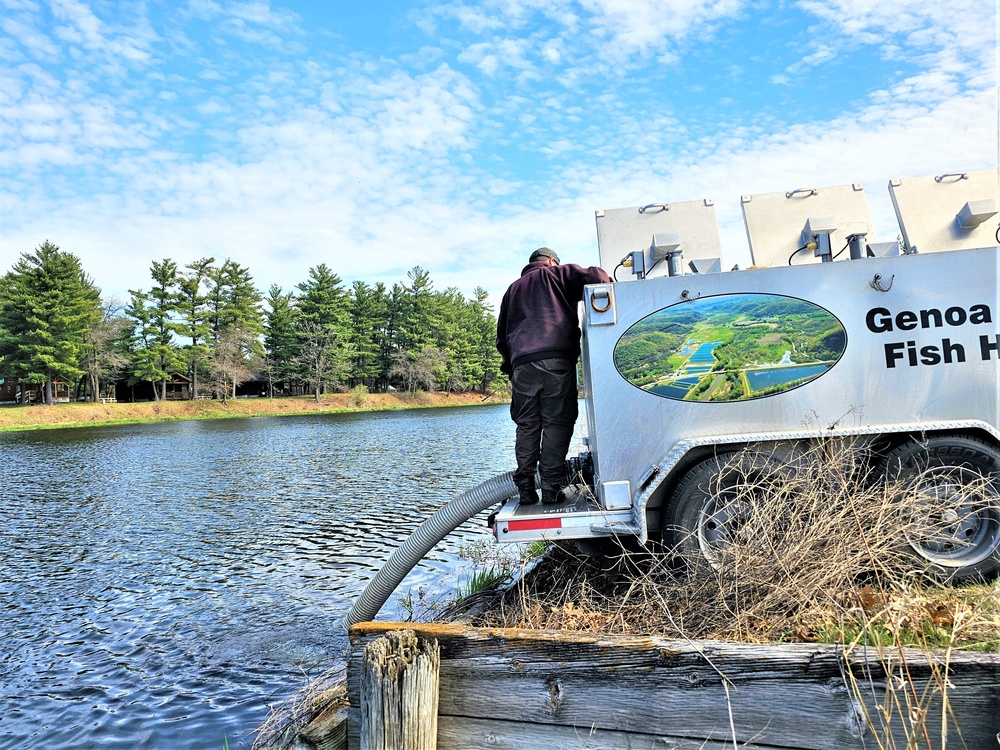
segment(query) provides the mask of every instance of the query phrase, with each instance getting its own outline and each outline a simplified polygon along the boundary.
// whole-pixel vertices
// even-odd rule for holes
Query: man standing
[[[501,370],[512,379],[511,419],[516,423],[515,453],[517,464],[514,479],[519,491],[519,502],[523,505],[536,503],[535,474],[537,468],[541,478],[542,503],[558,503],[565,476],[564,465],[578,412],[576,380],[576,363],[581,351],[578,307],[585,285],[610,282],[608,274],[599,267],[584,268],[574,264],[561,265],[555,252],[545,246],[532,253],[518,280],[511,284],[503,298],[497,320],[497,348],[502,357]]]

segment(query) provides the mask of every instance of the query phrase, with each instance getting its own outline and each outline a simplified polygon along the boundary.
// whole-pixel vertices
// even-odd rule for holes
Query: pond
[[[677,379],[651,387],[650,392],[658,395],[680,400],[684,398],[692,388],[698,384],[700,378],[694,377],[686,377]]]
[[[0,434],[0,701],[0,748],[247,748],[270,708],[343,659],[348,640],[339,623],[366,582],[419,523],[456,494],[513,467],[513,428],[506,406],[491,406],[384,413],[184,422]],[[452,591],[460,568],[459,546],[489,539],[482,517],[466,523],[435,548],[398,590]],[[396,595],[384,606],[379,619],[404,618]]]
[[[700,345],[697,350],[693,353],[689,359],[689,363],[713,363],[715,360],[714,349],[719,346],[722,342],[708,342]]]
[[[814,377],[829,369],[830,364],[812,364],[787,367],[772,367],[746,371],[746,377],[752,391],[759,391],[774,386],[789,383],[801,379]]]

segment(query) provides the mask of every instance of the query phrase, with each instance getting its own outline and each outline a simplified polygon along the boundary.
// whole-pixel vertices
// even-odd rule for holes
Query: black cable
[[[617,282],[621,281],[617,279],[617,272],[619,268],[623,267],[623,263],[619,261],[619,263],[615,268],[612,274],[613,281]]]
[[[799,248],[790,255],[788,259],[788,265],[791,266],[792,264],[792,260],[797,253],[809,248],[808,244]]]
[[[831,261],[836,260],[836,259],[849,246],[850,242],[849,241],[846,245],[831,258]]]
[[[998,245],[1000,245],[1000,226],[999,224],[996,233],[996,240]]]
[[[652,272],[655,268],[664,258],[661,258],[656,261],[653,264],[650,268],[645,274],[645,278],[649,278],[652,274]]]

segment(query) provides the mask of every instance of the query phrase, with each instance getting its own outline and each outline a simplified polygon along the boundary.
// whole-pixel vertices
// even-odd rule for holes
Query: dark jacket
[[[503,297],[497,321],[497,348],[502,356],[501,372],[510,375],[515,367],[523,363],[557,357],[576,359],[580,353],[580,333],[578,313],[578,304],[582,299],[584,285],[609,282],[610,278],[604,270],[595,266],[586,268],[573,264],[550,266],[543,260],[530,263],[522,270],[521,277],[510,286]]]

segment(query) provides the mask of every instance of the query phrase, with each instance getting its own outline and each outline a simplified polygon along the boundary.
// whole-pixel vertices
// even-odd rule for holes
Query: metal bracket
[[[597,312],[602,313],[608,311],[611,306],[611,296],[608,290],[604,289],[597,289],[591,295],[591,307]],[[599,303],[599,300],[603,300],[603,303]]]
[[[881,292],[888,292],[891,288],[894,281],[894,275],[892,275],[888,283],[885,283],[881,274],[877,272],[869,283],[870,286],[875,290]]]
[[[614,297],[614,287],[610,284],[604,284],[588,288],[585,294],[585,310],[588,324],[592,326],[606,326],[613,325],[617,322],[617,318]]]

